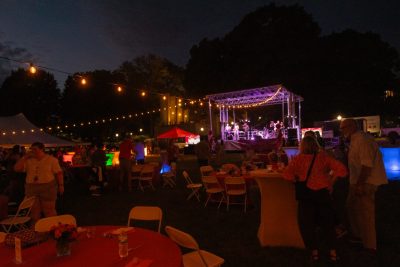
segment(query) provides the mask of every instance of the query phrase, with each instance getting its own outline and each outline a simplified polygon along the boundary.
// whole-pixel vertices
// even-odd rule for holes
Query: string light
[[[30,64],[29,71],[31,74],[35,74],[37,71],[36,67],[34,65]]]

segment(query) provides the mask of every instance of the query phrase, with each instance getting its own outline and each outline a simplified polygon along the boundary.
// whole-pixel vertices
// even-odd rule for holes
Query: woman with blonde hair
[[[296,197],[298,201],[298,222],[301,234],[306,247],[311,251],[311,261],[317,262],[320,258],[317,241],[317,226],[321,227],[323,231],[323,236],[329,248],[329,260],[334,263],[338,260],[336,252],[334,218],[334,212],[330,194],[329,192],[333,184],[337,177],[343,177],[347,175],[347,169],[342,163],[327,155],[327,153],[321,150],[315,138],[308,136],[302,139],[300,146],[300,154],[294,157],[289,163],[283,174],[284,179],[296,182],[305,182],[307,190],[306,194],[302,195],[296,193]]]

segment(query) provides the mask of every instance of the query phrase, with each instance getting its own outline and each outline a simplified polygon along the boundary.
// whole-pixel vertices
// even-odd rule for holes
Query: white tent
[[[0,146],[5,147],[10,147],[14,145],[18,145],[29,146],[35,142],[42,142],[47,147],[73,146],[75,143],[53,136],[42,131],[38,127],[33,124],[21,113],[13,116],[4,117],[0,117]]]

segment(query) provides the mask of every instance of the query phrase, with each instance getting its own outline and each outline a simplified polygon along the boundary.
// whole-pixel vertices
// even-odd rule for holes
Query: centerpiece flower
[[[51,227],[50,232],[51,236],[56,240],[56,244],[57,256],[71,255],[69,254],[71,253],[70,246],[70,242],[76,239],[77,239],[78,235],[77,229],[75,225],[66,224],[58,223],[58,224]]]

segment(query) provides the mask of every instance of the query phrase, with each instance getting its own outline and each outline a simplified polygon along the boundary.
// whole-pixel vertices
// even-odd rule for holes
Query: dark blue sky
[[[189,49],[205,37],[210,38],[221,37],[234,28],[246,14],[272,1],[253,0],[163,0],[111,0],[107,1],[81,0],[62,1],[58,0],[0,0],[0,56],[7,56],[19,59],[32,56],[37,64],[62,70],[67,72],[88,71],[96,69],[114,70],[125,60],[130,60],[138,56],[151,53],[165,57],[179,65],[185,65],[189,57]],[[277,4],[288,4],[299,3],[312,15],[325,34],[350,28],[363,32],[372,31],[380,34],[383,39],[400,50],[400,1],[394,0],[369,1],[363,0],[339,0],[285,1],[273,1]],[[1,70],[18,67],[0,60],[0,76]],[[67,75],[53,72],[58,81],[63,83]]]

